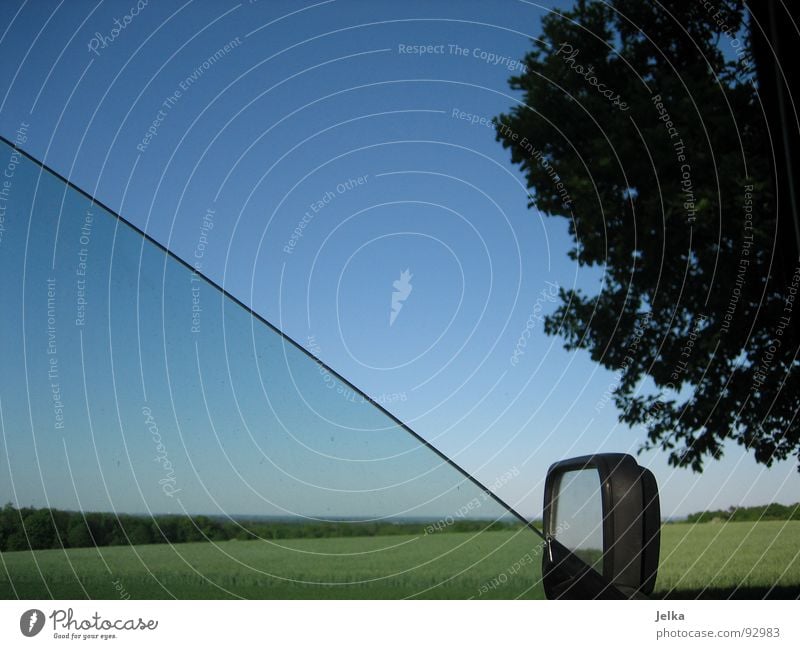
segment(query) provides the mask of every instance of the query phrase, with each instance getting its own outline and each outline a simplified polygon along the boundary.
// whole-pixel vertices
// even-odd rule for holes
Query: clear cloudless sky
[[[507,82],[540,30],[540,17],[570,2],[386,1],[269,2],[151,1],[132,16],[136,1],[4,1],[0,7],[0,133],[12,141],[21,125],[26,129],[25,149],[187,260],[367,392],[476,477],[490,485],[511,471],[515,477],[497,483],[497,492],[526,514],[538,516],[547,466],[566,457],[602,451],[636,452],[644,431],[619,425],[613,405],[596,406],[615,377],[580,352],[567,354],[558,338],[544,336],[540,316],[554,309],[554,288],[578,286],[595,293],[602,283],[602,268],[578,268],[566,255],[571,244],[564,221],[529,209],[524,180],[486,122],[520,101]],[[732,445],[721,462],[710,463],[702,476],[670,468],[660,453],[639,456],[658,477],[665,517],[729,505],[797,501],[800,479],[792,462],[767,470]]]

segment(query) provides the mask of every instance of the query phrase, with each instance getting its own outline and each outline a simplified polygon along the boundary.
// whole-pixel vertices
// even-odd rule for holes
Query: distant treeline
[[[146,544],[236,540],[346,537],[461,532],[484,530],[495,531],[517,529],[522,525],[514,522],[448,519],[449,523],[407,522],[343,522],[235,520],[205,516],[163,515],[148,516],[140,515],[67,511],[43,508],[16,508],[8,503],[0,511],[0,551]]]
[[[767,505],[748,507],[732,507],[726,510],[700,512],[689,515],[687,521],[691,523],[718,521],[745,522],[800,520],[800,502],[789,506],[772,503]]]

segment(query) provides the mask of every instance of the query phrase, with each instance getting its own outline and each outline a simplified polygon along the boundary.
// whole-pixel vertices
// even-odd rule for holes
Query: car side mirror
[[[575,458],[553,464],[547,474],[544,496],[544,531],[547,541],[542,564],[544,590],[548,599],[638,598],[651,594],[656,581],[660,544],[660,507],[656,479],[649,470],[640,466],[631,455],[608,453]]]

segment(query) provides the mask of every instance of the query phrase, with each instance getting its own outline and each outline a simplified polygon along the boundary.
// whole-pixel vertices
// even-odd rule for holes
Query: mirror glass
[[[579,557],[598,572],[602,574],[603,543],[603,513],[601,495],[601,483],[596,469],[583,469],[564,472],[558,479],[555,486],[554,505],[551,534],[563,545]]]
[[[3,231],[0,240],[0,359],[0,499],[1,546],[0,597],[45,598],[486,598],[543,597],[538,568],[539,540],[527,526],[407,429],[273,328],[123,220],[4,142],[0,155],[9,174],[2,186]],[[198,214],[198,229],[208,215]]]

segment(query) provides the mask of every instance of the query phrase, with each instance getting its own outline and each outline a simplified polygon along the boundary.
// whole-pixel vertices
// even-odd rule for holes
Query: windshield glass
[[[4,142],[0,155],[13,163],[13,174],[4,191],[5,229],[0,244],[2,372],[0,376],[0,419],[6,461],[0,467],[0,493],[15,502],[28,537],[8,540],[0,582],[3,597],[116,597],[121,589],[131,597],[539,597],[540,539],[504,506],[394,418],[193,269],[84,194]]]

